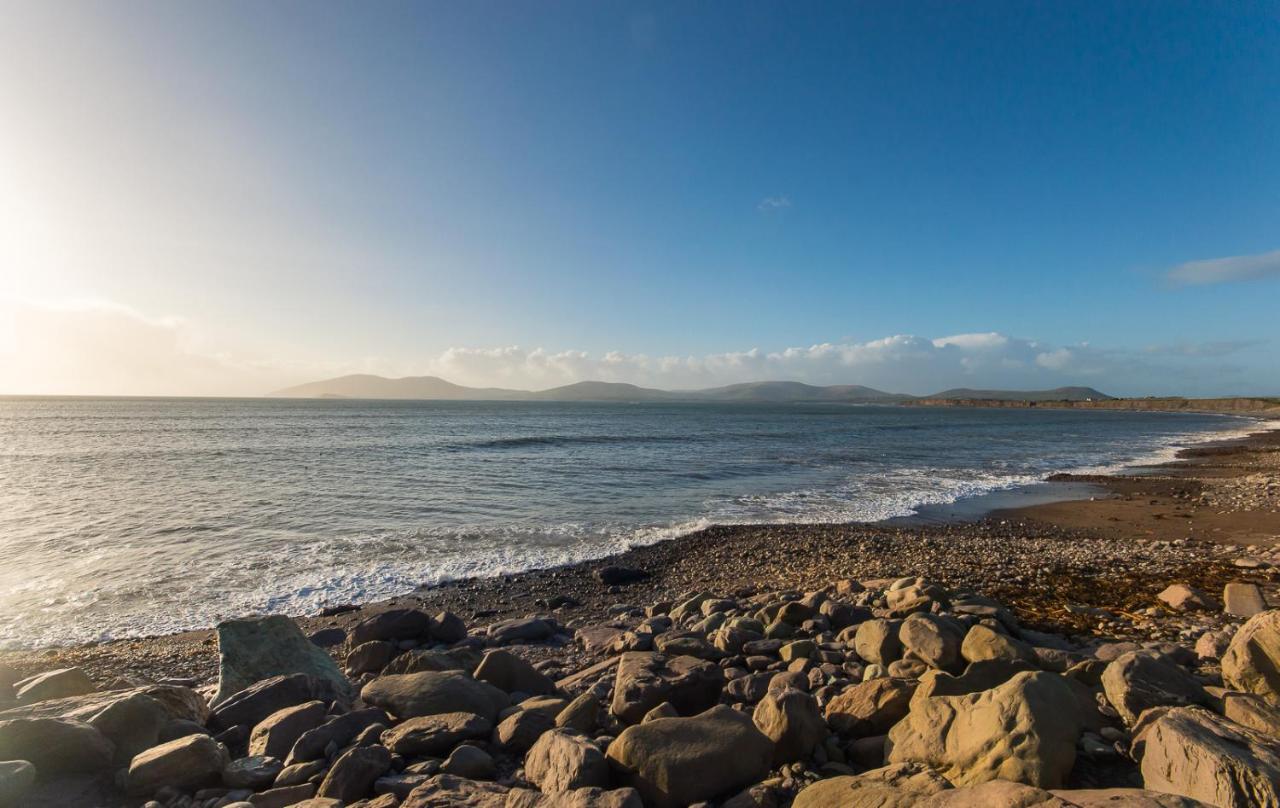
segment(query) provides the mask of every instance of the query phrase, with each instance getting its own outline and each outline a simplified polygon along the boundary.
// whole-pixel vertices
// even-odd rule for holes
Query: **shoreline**
[[[1226,481],[1275,467],[1258,459],[1280,457],[1280,429],[1262,429],[1226,438],[1210,438],[1180,450],[1172,461],[1096,475],[1055,475],[1046,481],[917,509],[917,513],[873,523],[810,523],[715,525],[597,559],[494,577],[458,579],[353,607],[339,614],[294,616],[305,631],[348,627],[372,614],[406,605],[457,612],[471,626],[537,613],[552,614],[570,627],[606,620],[617,603],[670,599],[697,589],[748,590],[799,588],[838,578],[918,573],[952,585],[970,585],[993,597],[1008,598],[1029,623],[1045,629],[1086,627],[1053,602],[1076,599],[1091,607],[1122,600],[1127,607],[1163,588],[1157,584],[1174,576],[1211,591],[1229,579],[1252,580],[1275,594],[1266,571],[1232,569],[1229,557],[1210,559],[1210,553],[1169,548],[1158,561],[1138,552],[1134,542],[1192,539],[1197,545],[1273,544],[1280,540],[1280,513],[1243,510],[1184,512],[1188,499]],[[217,679],[217,650],[212,627],[184,632],[87,644],[0,651],[0,663],[24,674],[53,667],[79,666],[93,673],[110,671],[150,680],[178,676],[208,683]],[[1052,596],[1018,597],[1039,557],[1084,574],[1096,564],[1074,557],[1083,546],[1104,560],[1100,571],[1116,573],[1118,580],[1098,582],[1091,573],[1087,585],[1052,588]],[[623,587],[601,585],[593,572],[611,564],[643,569],[650,577]],[[1133,570],[1133,559],[1143,560],[1150,569]],[[553,606],[568,597],[575,605]],[[1258,426],[1270,419],[1252,418]]]

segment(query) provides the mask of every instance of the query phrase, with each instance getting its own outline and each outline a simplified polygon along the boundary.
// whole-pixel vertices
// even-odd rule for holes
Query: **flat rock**
[[[616,674],[611,712],[625,723],[632,724],[639,722],[649,710],[664,702],[669,702],[683,715],[696,714],[714,705],[718,700],[724,685],[724,679],[719,667],[706,661],[686,656],[667,657],[649,652],[627,652],[621,656]]]
[[[255,683],[228,698],[212,710],[208,718],[209,727],[217,732],[235,726],[254,727],[269,716],[283,709],[312,701],[330,702],[342,700],[344,693],[332,681],[303,674],[271,677]]]
[[[1260,587],[1253,583],[1235,581],[1225,584],[1223,598],[1225,612],[1238,617],[1250,618],[1268,609],[1268,605]]]
[[[291,619],[282,615],[268,616],[224,621],[217,626],[220,659],[218,688],[210,703],[216,707],[251,685],[276,676],[302,674],[330,682],[341,696],[350,699],[351,686],[334,661],[326,652],[310,642]]]
[[[1251,808],[1280,805],[1280,747],[1275,740],[1233,723],[1204,709],[1193,707],[1179,707],[1165,710],[1145,725],[1135,739],[1135,752],[1141,751],[1141,771],[1146,789],[1197,799],[1219,808]]]
[[[1186,584],[1179,583],[1171,585],[1156,595],[1157,599],[1175,611],[1202,610],[1212,610],[1217,608],[1216,602],[1205,593]]]
[[[1072,689],[1060,675],[1044,672],[1020,673],[994,689],[964,695],[931,697],[915,700],[907,717],[890,729],[887,760],[891,763],[915,762],[931,767],[957,786],[1002,779],[1043,788],[1060,787],[1075,762],[1076,743],[1083,728]]]
[[[400,719],[454,712],[467,712],[479,715],[491,722],[495,721],[498,711],[509,705],[510,700],[506,693],[487,683],[478,681],[463,673],[455,671],[441,671],[379,677],[366,684],[361,693],[362,699],[367,703],[384,709]]]
[[[503,621],[490,625],[486,632],[489,643],[495,645],[503,645],[515,642],[536,642],[548,639],[555,633],[555,626],[552,621],[538,617],[527,617]]]
[[[657,808],[675,808],[719,796],[730,796],[737,791],[762,779],[769,770],[773,754],[773,743],[754,726],[750,719],[722,704],[691,718],[664,718],[627,728],[608,747],[607,756],[623,783],[635,788],[647,805]]]

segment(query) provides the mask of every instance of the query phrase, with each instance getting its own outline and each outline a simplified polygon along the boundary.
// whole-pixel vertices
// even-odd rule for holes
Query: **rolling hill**
[[[961,388],[950,389],[922,398],[940,400],[963,400],[1036,401],[1094,401],[1111,400],[1111,396],[1089,387],[1072,386],[1043,390],[1028,391],[988,390]]]

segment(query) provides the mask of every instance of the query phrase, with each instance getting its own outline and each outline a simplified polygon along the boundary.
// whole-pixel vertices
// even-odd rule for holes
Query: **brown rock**
[[[885,734],[907,714],[916,685],[903,680],[886,678],[878,678],[849,687],[840,693],[827,704],[825,716],[832,729],[843,735],[857,737]]]

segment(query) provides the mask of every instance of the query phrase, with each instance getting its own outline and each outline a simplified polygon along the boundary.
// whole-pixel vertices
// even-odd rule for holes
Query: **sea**
[[[1171,459],[1185,445],[1248,433],[1253,420],[1215,415],[1071,410],[934,408],[798,404],[471,402],[245,399],[46,398],[0,397],[0,648],[38,647],[152,635],[210,626],[225,618],[264,611],[306,615],[328,605],[375,600],[451,579],[495,575],[604,557],[634,546],[667,540],[714,523],[873,522],[911,515],[929,507],[1027,487],[1057,472],[1104,472]]]

